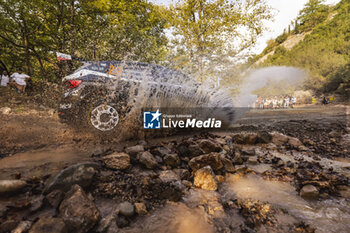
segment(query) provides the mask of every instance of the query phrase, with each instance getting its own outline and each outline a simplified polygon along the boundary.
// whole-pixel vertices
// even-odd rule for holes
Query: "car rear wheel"
[[[119,114],[116,108],[113,106],[109,104],[100,104],[96,106],[91,108],[89,113],[88,116],[88,120],[92,127],[97,130],[104,132],[108,132],[114,130],[117,126],[119,122]]]

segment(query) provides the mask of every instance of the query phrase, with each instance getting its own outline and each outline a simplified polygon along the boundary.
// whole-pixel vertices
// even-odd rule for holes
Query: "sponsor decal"
[[[59,107],[61,109],[69,109],[73,106],[72,105],[71,103],[67,104],[60,104]]]

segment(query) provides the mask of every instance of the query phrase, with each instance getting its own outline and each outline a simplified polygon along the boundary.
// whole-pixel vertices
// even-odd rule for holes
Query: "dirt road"
[[[153,138],[143,141],[138,138],[126,141],[118,141],[111,137],[107,139],[91,134],[75,132],[65,125],[59,123],[56,115],[49,109],[39,109],[13,108],[11,113],[0,115],[0,152],[0,229],[13,230],[16,226],[34,229],[60,226],[57,221],[64,219],[63,225],[74,231],[80,222],[84,222],[84,232],[206,232],[250,232],[254,231],[305,232],[348,232],[350,217],[350,185],[350,130],[346,106],[314,106],[283,110],[252,110],[242,117],[227,130],[214,132],[180,132],[173,136]],[[10,185],[24,185],[16,189],[15,195],[1,196],[1,189],[8,189]],[[310,195],[318,201],[303,200]]]
[[[0,178],[10,177],[11,171],[23,170],[21,174],[41,171],[47,171],[59,169],[68,164],[87,160],[95,154],[121,149],[137,143],[140,139],[133,140],[126,142],[118,142],[112,138],[107,139],[94,135],[76,132],[58,121],[58,117],[49,110],[32,110],[24,109],[18,110],[14,109],[9,115],[1,115],[0,124],[0,156],[2,157],[0,165]],[[346,114],[347,106],[315,106],[291,109],[271,110],[252,110],[236,121],[230,129],[217,133],[223,135],[233,132],[239,132],[264,130],[281,132],[308,142],[318,142],[313,149],[317,152],[329,157],[350,157],[349,153],[341,136],[346,134],[346,128],[349,121]],[[151,139],[150,142],[155,144],[161,140],[179,140],[193,134],[180,132],[177,136],[171,136],[166,139],[162,138]],[[330,132],[339,141],[328,141]]]

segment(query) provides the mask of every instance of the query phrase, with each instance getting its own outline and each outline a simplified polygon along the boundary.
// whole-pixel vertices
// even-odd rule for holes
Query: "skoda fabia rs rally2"
[[[58,112],[60,120],[73,126],[79,129],[89,129],[94,131],[107,132],[115,131],[120,123],[124,121],[136,98],[142,94],[141,98],[144,99],[165,97],[170,98],[176,98],[180,97],[190,102],[196,94],[200,84],[195,81],[190,77],[177,70],[157,65],[135,62],[107,61],[100,61],[98,62],[84,62],[84,65],[62,80],[64,92],[58,106]],[[206,94],[197,101],[198,105],[209,101],[210,95]]]

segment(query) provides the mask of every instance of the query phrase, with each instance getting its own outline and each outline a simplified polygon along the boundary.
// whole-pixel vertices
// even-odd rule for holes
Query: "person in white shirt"
[[[18,72],[12,74],[11,76],[13,83],[19,92],[25,92],[26,84],[26,80],[31,78],[30,77],[29,75],[23,74],[21,69],[19,69]]]
[[[8,82],[9,84],[10,79],[7,71],[5,70],[4,70],[2,75],[1,78],[1,87],[7,87]]]

